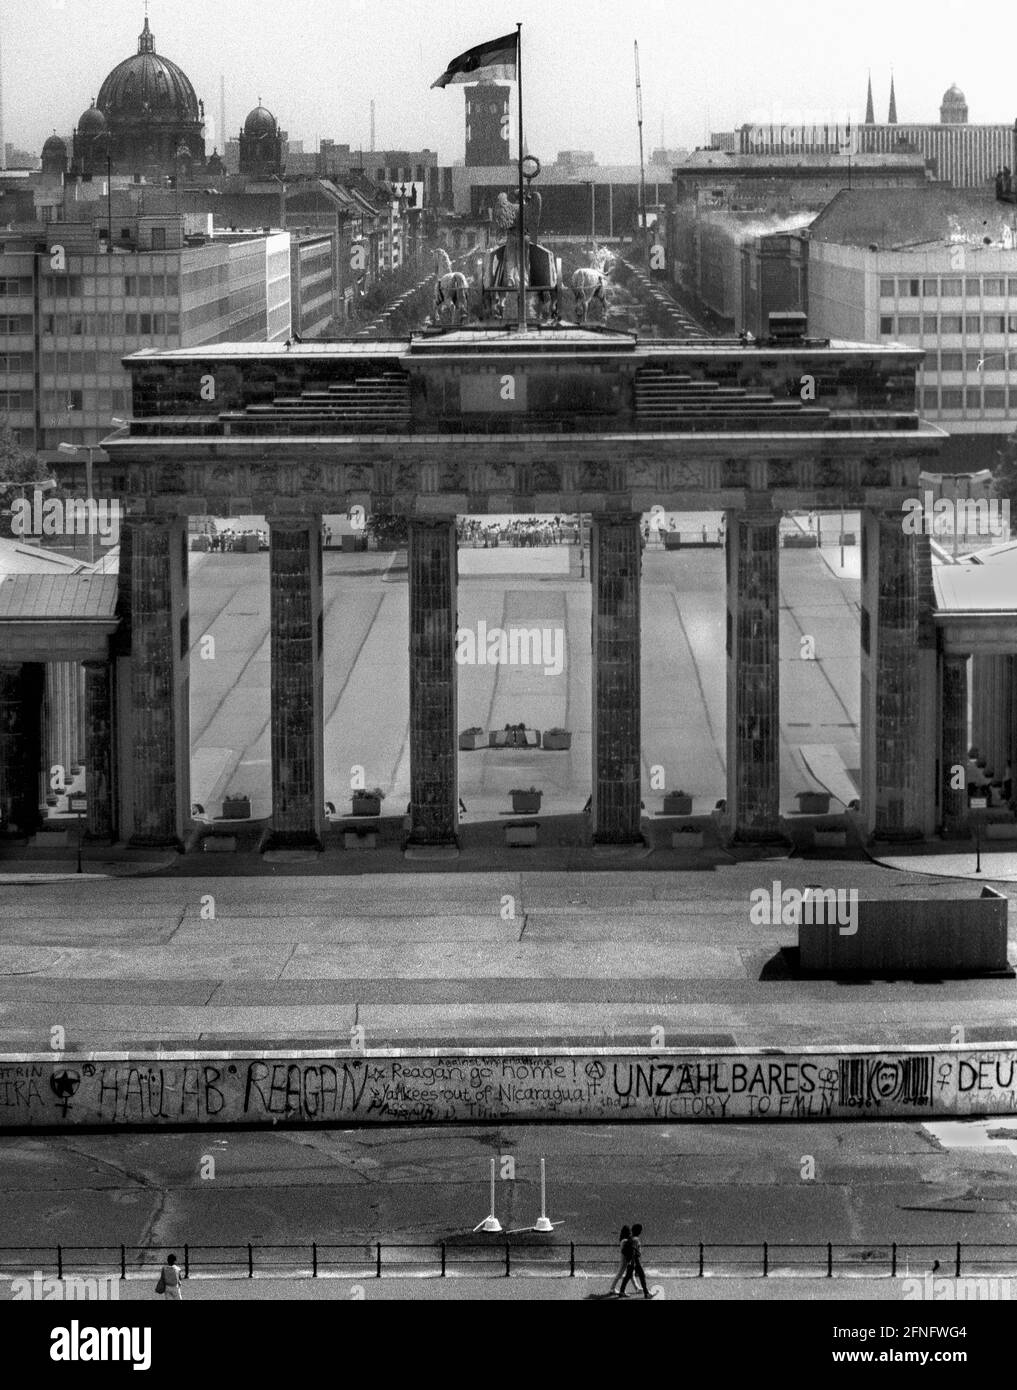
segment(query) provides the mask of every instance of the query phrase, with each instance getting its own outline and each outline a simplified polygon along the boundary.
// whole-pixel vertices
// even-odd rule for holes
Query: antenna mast
[[[639,136],[640,172],[640,212],[642,228],[642,240],[645,248],[647,236],[647,216],[645,190],[645,171],[644,167],[642,94],[639,64],[638,41],[634,41],[637,120]]]
[[[372,153],[375,152],[376,145],[375,140],[376,135],[375,128],[375,102],[373,98],[370,103],[370,148]]]

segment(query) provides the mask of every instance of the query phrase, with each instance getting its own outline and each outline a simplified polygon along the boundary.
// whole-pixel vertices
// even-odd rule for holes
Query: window
[[[83,391],[76,389],[67,390],[66,409],[69,411],[79,411],[83,409]]]
[[[0,296],[23,295],[30,295],[32,291],[32,279],[28,277],[0,277]]]
[[[32,329],[32,321],[30,316],[0,316],[0,335],[29,334]]]
[[[935,278],[925,278],[922,282],[922,292],[924,296],[938,297],[938,280]]]
[[[138,297],[149,297],[152,293],[152,279],[151,275],[138,275],[137,280],[138,287],[137,291]]]
[[[165,293],[169,296],[175,296],[179,294],[179,277],[175,274],[167,274],[165,278]]]
[[[1011,277],[1007,281],[1007,293],[1013,296],[1017,296],[1017,278]]]
[[[894,330],[894,320],[892,316],[882,316],[880,319],[880,334],[887,335],[893,334]]]
[[[0,371],[11,374],[30,369],[30,362],[26,354],[15,353],[0,353]]]
[[[962,280],[959,278],[944,278],[941,282],[941,297],[959,297],[962,292]]]
[[[125,316],[125,336],[137,336],[138,330],[137,326],[138,314],[129,312]]]
[[[918,297],[920,293],[920,281],[917,279],[900,279],[898,282],[898,292],[901,297]]]
[[[940,370],[945,372],[948,371],[959,371],[963,370],[964,364],[964,356],[961,352],[955,351],[943,351],[940,355]]]
[[[152,315],[148,313],[142,313],[138,316],[139,320],[139,333],[143,336],[151,336],[152,332]]]
[[[918,315],[903,315],[898,318],[898,333],[905,335],[918,335],[920,320]]]
[[[968,386],[965,390],[966,405],[969,410],[980,410],[982,402],[981,398],[982,394],[980,387],[972,387]]]
[[[938,315],[922,315],[922,334],[937,335],[939,330],[939,320]]]
[[[1006,405],[1006,390],[1002,387],[986,387],[984,391],[984,404],[986,409],[1005,409]]]
[[[152,250],[166,250],[166,227],[152,227]]]
[[[880,296],[883,298],[893,298],[895,293],[895,283],[893,279],[880,279]]]
[[[959,334],[962,330],[962,318],[958,315],[947,315],[945,314],[940,316],[940,328],[941,334]]]
[[[1006,317],[1002,315],[993,315],[987,314],[983,316],[984,320],[984,332],[987,334],[997,333],[1001,334],[1006,331]]]
[[[960,388],[944,387],[941,391],[941,406],[943,410],[958,409],[962,409],[963,399],[963,392]]]
[[[934,387],[930,388],[927,387],[922,389],[922,408],[928,410],[937,410],[939,403],[939,394],[938,389]]]
[[[981,283],[979,278],[967,278],[965,281],[965,294],[969,297],[979,297],[981,293]]]
[[[31,408],[31,393],[15,391],[0,391],[0,410],[19,410]]]
[[[983,282],[983,295],[987,297],[992,296],[996,297],[1004,295],[1005,291],[1005,281],[1001,278],[986,278]]]
[[[1005,331],[1009,333],[1013,333],[1017,332],[1017,315],[1006,315],[1006,326]]]
[[[981,333],[981,315],[964,315],[964,333],[976,335]]]
[[[1009,406],[1011,410],[1017,409],[1017,388],[1010,387],[1009,392]]]
[[[963,353],[965,367],[967,371],[976,371],[981,370],[981,364],[983,360],[982,353],[977,350]]]

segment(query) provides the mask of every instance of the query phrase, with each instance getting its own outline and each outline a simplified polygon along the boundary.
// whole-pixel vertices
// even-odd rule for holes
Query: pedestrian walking
[[[631,1255],[631,1234],[629,1225],[623,1225],[619,1234],[620,1256],[620,1263],[619,1268],[611,1283],[608,1296],[616,1296],[617,1286],[627,1271]]]
[[[629,1240],[630,1255],[619,1293],[623,1299],[626,1295],[625,1290],[630,1280],[636,1278],[641,1286],[644,1298],[648,1299],[654,1296],[648,1290],[644,1271],[641,1262],[641,1244],[639,1238],[643,1229],[640,1223],[636,1223],[631,1228],[631,1234]]]
[[[171,1253],[167,1256],[166,1262],[163,1266],[155,1290],[157,1295],[161,1294],[167,1301],[182,1301],[181,1277],[175,1254]]]

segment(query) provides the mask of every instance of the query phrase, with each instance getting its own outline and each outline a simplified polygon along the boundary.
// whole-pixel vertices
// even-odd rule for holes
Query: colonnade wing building
[[[318,845],[323,829],[323,663],[321,517],[359,505],[370,513],[404,514],[409,522],[410,842],[447,845],[457,837],[457,515],[584,512],[592,515],[592,833],[596,842],[625,844],[640,839],[640,515],[653,509],[725,511],[727,518],[727,817],[732,835],[749,840],[779,833],[779,522],[788,508],[845,507],[862,511],[861,808],[870,831],[882,836],[929,834],[943,820],[943,768],[958,758],[942,745],[958,722],[941,717],[943,659],[932,606],[930,539],[905,531],[902,511],[946,436],[915,413],[915,376],[923,354],[903,347],[799,342],[778,348],[720,342],[674,343],[570,328],[431,333],[402,340],[219,346],[132,354],[133,420],[105,445],[110,461],[97,469],[96,489],[125,503],[115,633],[96,622],[89,660],[89,812],[94,830],[146,845],[178,845],[187,834],[189,805],[187,518],[265,513],[271,524],[271,747],[274,844]],[[13,666],[7,666],[7,727],[32,720],[31,681],[19,706]]]

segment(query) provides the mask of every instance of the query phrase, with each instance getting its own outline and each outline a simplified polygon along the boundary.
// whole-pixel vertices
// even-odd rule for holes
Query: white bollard
[[[540,1162],[541,1178],[540,1182],[541,1188],[541,1212],[534,1226],[534,1230],[541,1233],[553,1233],[553,1225],[546,1213],[546,1181],[545,1160],[542,1156]]]
[[[495,1214],[495,1193],[496,1171],[496,1161],[493,1157],[490,1161],[490,1213],[473,1231],[482,1231],[489,1233],[502,1233],[502,1227]]]

